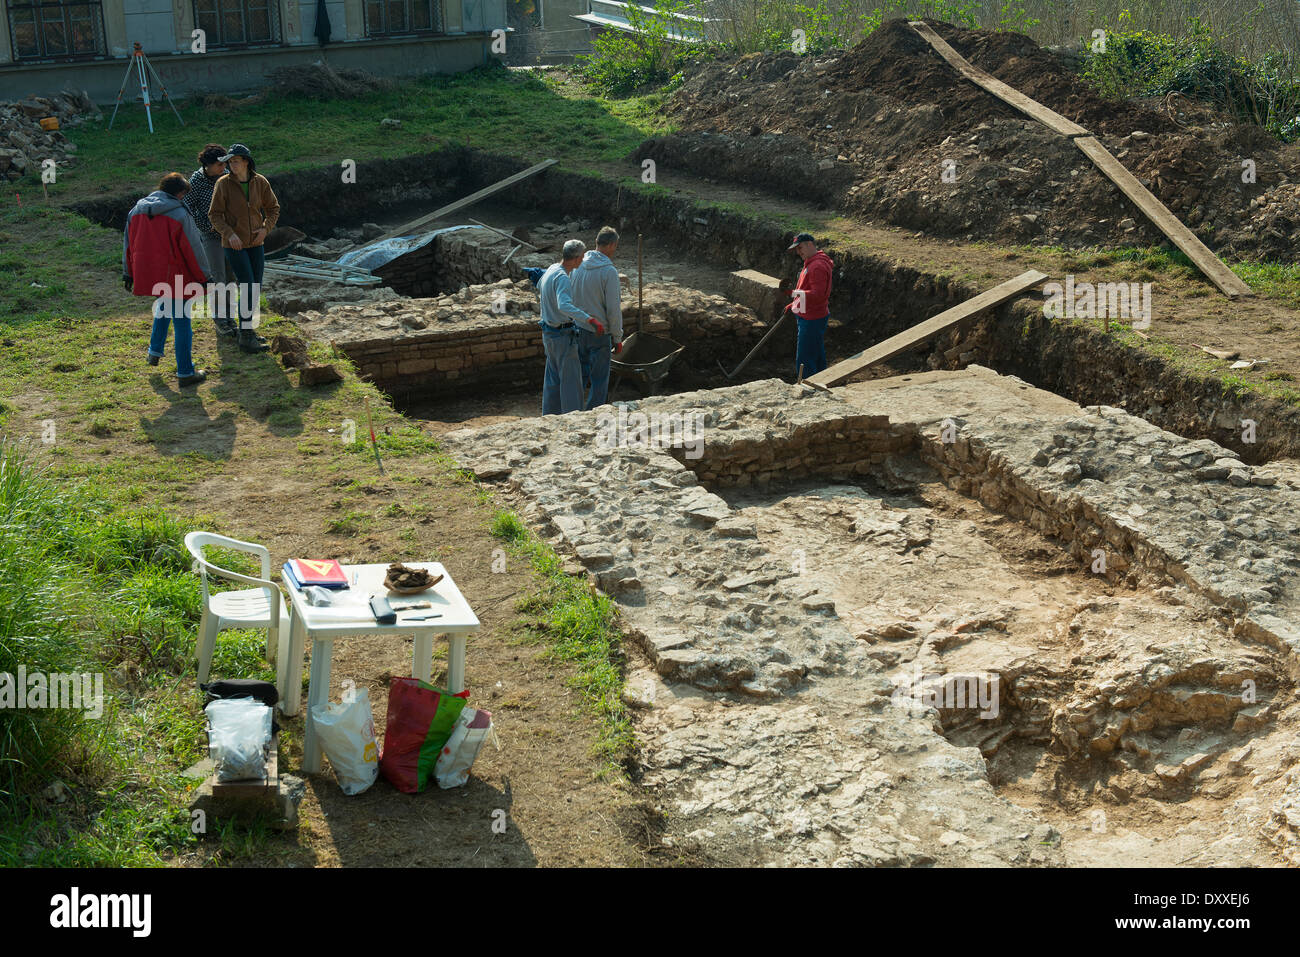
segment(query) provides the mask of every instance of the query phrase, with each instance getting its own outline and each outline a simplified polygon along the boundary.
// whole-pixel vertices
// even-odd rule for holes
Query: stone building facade
[[[172,95],[253,89],[275,67],[313,62],[325,55],[334,68],[362,68],[375,73],[395,76],[469,69],[492,58],[492,30],[507,29],[507,0],[324,0],[165,0],[0,0],[0,100],[66,89],[86,90],[99,103],[113,100],[122,84],[134,44],[138,41]],[[316,32],[322,8],[329,24],[328,41],[323,47]],[[196,52],[195,29],[202,29],[205,52]]]

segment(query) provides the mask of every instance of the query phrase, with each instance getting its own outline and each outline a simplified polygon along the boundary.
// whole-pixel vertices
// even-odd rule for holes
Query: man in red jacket
[[[183,175],[173,172],[162,177],[157,190],[140,200],[128,215],[124,230],[123,273],[125,288],[136,295],[155,297],[154,318],[148,353],[148,364],[156,366],[163,354],[169,325],[174,325],[178,382],[181,386],[202,383],[206,378],[205,370],[195,370],[192,358],[191,309],[195,300],[202,296],[211,271],[206,259],[199,231],[190,212],[182,201],[190,186]]]
[[[829,297],[831,293],[833,262],[827,254],[818,248],[811,234],[800,233],[786,251],[796,251],[805,263],[792,293],[791,310],[797,318],[796,374],[807,378],[827,368],[827,362],[824,339],[829,319]]]

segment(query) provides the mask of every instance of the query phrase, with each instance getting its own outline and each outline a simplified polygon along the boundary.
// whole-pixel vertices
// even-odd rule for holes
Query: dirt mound
[[[318,100],[359,98],[377,90],[390,89],[393,85],[392,81],[374,75],[364,70],[348,69],[337,70],[324,61],[318,61],[313,64],[279,67],[270,71],[267,76],[275,92],[284,95],[299,95]]]
[[[705,63],[682,86],[668,108],[683,132],[644,143],[635,157],[769,189],[930,234],[1021,243],[1057,243],[1070,246],[1148,245],[1164,239],[1074,145],[961,77],[903,20],[893,20],[843,54],[814,58],[783,52]],[[1257,127],[1243,126],[1204,105],[1183,99],[1149,102],[1109,101],[1068,69],[1063,59],[1020,34],[966,29],[931,21],[931,26],[968,60],[1093,132],[1175,213],[1221,255],[1295,260],[1294,234],[1300,221],[1300,146],[1284,147]],[[1243,181],[1243,158],[1253,161],[1254,181]]]
[[[1032,39],[1020,33],[962,29],[943,22],[928,21],[940,36],[970,62],[1097,134],[1124,135],[1137,128],[1152,133],[1173,131],[1174,127],[1168,117],[1140,104],[1102,98],[1088,84],[1067,69],[1059,56],[1038,46]],[[954,70],[933,51],[928,42],[902,19],[888,22],[845,55],[831,75],[847,89],[871,89],[880,94],[914,102],[932,102],[941,107],[946,116],[969,112],[986,120],[990,115],[1017,116],[1022,115],[966,80],[961,82]]]

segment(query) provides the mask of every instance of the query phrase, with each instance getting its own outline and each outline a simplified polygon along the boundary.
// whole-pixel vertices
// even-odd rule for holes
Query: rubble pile
[[[67,90],[49,97],[31,96],[21,101],[0,103],[0,175],[12,181],[26,175],[39,173],[44,160],[53,159],[58,167],[67,166],[73,159],[78,148],[64,136],[62,129],[76,126],[88,121],[99,122],[103,120],[102,112],[84,91]],[[59,129],[48,130],[42,127],[41,120],[57,119]]]
[[[1015,765],[1015,755],[1040,762],[1047,779],[1096,781],[1078,800],[1123,804],[1132,796],[1182,810],[1184,800],[1252,802],[1240,828],[1190,843],[1219,863],[1298,847],[1294,792],[1280,777],[1295,759],[1293,683],[1300,670],[1296,535],[1300,473],[1281,464],[1252,468],[1209,440],[1190,442],[1109,406],[1087,408],[977,367],[862,383],[832,394],[771,380],[534,420],[524,442],[517,422],[446,433],[443,448],[481,479],[507,481],[526,518],[552,536],[618,604],[625,629],[650,663],[628,677],[629,696],[643,716],[645,783],[661,789],[692,829],[683,844],[780,864],[1049,864],[1106,851],[1077,840],[1067,848],[1040,806],[1017,808],[995,789],[1037,773]],[[784,539],[758,511],[734,505],[738,496],[779,495],[780,482],[824,476],[852,482],[867,474],[887,487],[949,486],[942,494],[988,506],[987,528],[1015,525],[1051,537],[1010,547],[1006,531],[957,530],[970,504],[928,513],[879,504],[877,494],[845,484],[824,494],[849,505],[838,518],[824,508]],[[918,706],[908,675],[915,664],[940,674],[988,672],[1002,679],[999,720],[955,721],[950,707]],[[1020,547],[1053,559],[1037,579],[1020,577]],[[1215,805],[1201,803],[1189,821],[1220,828]],[[879,577],[874,588],[842,587],[854,575]],[[827,568],[836,547],[849,559]]]

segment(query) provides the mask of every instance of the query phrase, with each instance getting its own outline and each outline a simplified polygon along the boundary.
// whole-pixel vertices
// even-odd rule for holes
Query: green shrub
[[[625,8],[629,22],[635,29],[636,33],[606,29],[593,39],[593,53],[579,57],[581,75],[590,86],[604,95],[619,97],[630,95],[646,87],[663,84],[679,72],[690,58],[700,54],[702,46],[669,39],[670,21],[666,15],[687,10],[689,4],[681,0],[656,0],[653,14],[646,13],[636,4]]]
[[[1090,50],[1083,74],[1102,94],[1116,98],[1163,96],[1176,93],[1208,102],[1260,126],[1284,140],[1292,141],[1300,137],[1300,78],[1293,60],[1280,53],[1270,53],[1257,63],[1226,52],[1206,25],[1193,17],[1187,34],[1179,37],[1140,30],[1122,30],[1107,33],[1104,50]]]

